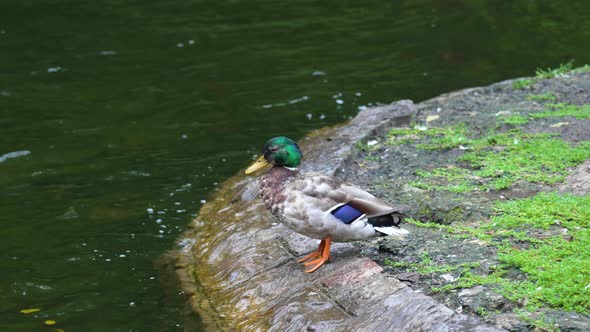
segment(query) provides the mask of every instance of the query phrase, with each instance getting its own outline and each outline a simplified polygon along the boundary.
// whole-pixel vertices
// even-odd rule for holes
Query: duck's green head
[[[249,174],[269,164],[275,166],[296,167],[301,163],[302,154],[298,145],[292,140],[286,137],[274,137],[267,141],[263,148],[263,154],[251,166],[246,169],[245,173]]]

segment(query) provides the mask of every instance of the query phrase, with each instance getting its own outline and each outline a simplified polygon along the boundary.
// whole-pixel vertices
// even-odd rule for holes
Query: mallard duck
[[[263,153],[244,173],[249,174],[270,164],[272,168],[262,176],[260,183],[260,192],[265,205],[285,226],[303,235],[321,240],[317,250],[299,259],[298,262],[306,266],[305,272],[314,272],[330,259],[330,247],[332,242],[348,242],[388,235],[404,235],[409,232],[398,227],[404,217],[405,206],[392,206],[361,189],[343,181],[337,177],[315,173],[304,173],[297,170],[303,156],[299,146],[292,140],[286,137],[275,137],[266,142],[263,148]]]

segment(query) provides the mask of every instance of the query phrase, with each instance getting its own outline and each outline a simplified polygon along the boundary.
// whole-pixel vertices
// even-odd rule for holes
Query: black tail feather
[[[369,223],[375,227],[383,227],[394,226],[398,227],[404,219],[405,215],[398,212],[392,212],[394,213],[378,216],[376,216],[368,218],[368,223]]]

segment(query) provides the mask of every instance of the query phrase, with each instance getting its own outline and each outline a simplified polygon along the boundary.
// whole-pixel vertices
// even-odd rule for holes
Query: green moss
[[[418,140],[422,143],[417,144],[418,148],[427,150],[444,149],[449,149],[457,147],[469,141],[467,137],[467,127],[462,123],[452,127],[442,128],[433,127],[431,128],[417,126],[413,128],[394,128],[389,131],[388,136],[388,144],[393,145],[406,144]],[[429,138],[425,142],[423,138]]]
[[[523,89],[532,85],[538,81],[534,78],[523,78],[525,79],[520,79],[513,82],[513,88],[516,89]]]
[[[547,105],[549,109],[542,112],[532,113],[531,117],[537,118],[554,117],[558,117],[569,116],[574,117],[578,119],[586,119],[590,118],[590,105],[576,105],[561,103],[553,104]]]
[[[485,148],[464,155],[460,160],[468,162],[474,170],[473,175],[490,180],[484,184],[484,188],[496,190],[507,188],[512,185],[515,181],[520,180],[531,182],[550,184],[563,180],[567,172],[567,168],[577,165],[590,157],[590,144],[584,143],[574,147],[559,139],[539,138],[524,138],[520,135],[509,135],[501,138],[511,138],[512,142],[503,142],[494,146],[496,148]]]
[[[356,144],[356,148],[360,151],[367,152],[371,152],[379,149],[381,145],[377,144],[369,145],[368,143],[364,143],[360,141],[357,141]]]
[[[573,70],[573,60],[567,63],[563,64],[562,64],[558,67],[553,69],[549,68],[545,69],[540,69],[540,68],[536,70],[536,78],[541,79],[547,79],[565,75],[571,71]]]
[[[408,223],[420,227],[430,228],[447,231],[448,233],[459,235],[462,239],[467,235],[486,241],[489,241],[493,238],[483,229],[463,226],[461,225],[452,225],[454,226],[447,225],[443,225],[438,223],[430,222],[423,222],[416,220],[412,218],[407,218],[406,221]]]
[[[379,156],[378,156],[369,155],[364,158],[364,159],[368,161],[371,161],[376,162],[380,160]]]
[[[496,206],[496,215],[490,220],[493,227],[499,229],[523,228],[528,229],[546,229],[557,224],[566,230],[571,237],[555,236],[544,239],[538,239],[529,245],[525,251],[507,243],[499,247],[498,259],[511,266],[516,267],[527,274],[528,280],[514,293],[521,298],[526,298],[531,305],[549,304],[550,306],[576,312],[590,313],[590,196],[576,196],[559,194],[555,193],[542,193],[530,198],[499,203]]]
[[[416,173],[421,179],[427,180],[430,182],[416,181],[409,182],[409,184],[415,187],[426,190],[445,190],[456,193],[463,193],[478,189],[478,186],[473,183],[468,169],[452,166],[444,168],[435,168],[429,172],[422,170],[417,170]],[[433,182],[444,183],[444,185],[439,185],[433,184]]]
[[[586,314],[590,314],[590,196],[577,196],[554,193],[542,193],[530,198],[496,203],[495,214],[488,223],[478,228],[445,226],[431,223],[422,223],[410,218],[409,222],[417,226],[435,228],[453,233],[464,233],[483,240],[498,248],[498,258],[503,264],[488,274],[480,275],[466,269],[456,281],[432,290],[439,291],[463,288],[470,288],[477,285],[489,285],[509,300],[525,303],[528,311],[534,311],[543,306],[547,306]],[[565,238],[559,235],[545,238],[534,238],[517,229],[524,229],[529,232],[546,229],[557,224],[566,230],[571,237]],[[525,279],[517,281],[509,279],[506,272],[510,269],[518,269],[524,273]],[[430,263],[425,261],[426,267]]]
[[[560,331],[559,327],[554,323],[556,322],[546,317],[543,313],[537,314],[531,314],[524,311],[520,311],[516,311],[518,317],[534,326],[536,331],[551,332],[555,332]]]
[[[492,222],[497,224],[503,228],[507,228],[534,227],[547,230],[550,226],[555,225],[558,220],[562,226],[572,230],[577,227],[590,228],[590,196],[581,197],[577,196],[542,193],[529,199],[510,201],[499,203],[495,206],[495,212],[498,214],[492,218]]]
[[[572,72],[577,73],[583,73],[590,72],[590,65],[586,64],[585,65],[577,68],[573,70],[572,71]]]
[[[501,277],[505,274],[505,270],[500,269],[489,274],[485,275],[476,274],[469,270],[464,271],[461,275],[455,282],[439,287],[434,287],[432,290],[435,292],[441,292],[450,290],[455,289],[462,289],[471,288],[475,286],[492,284],[497,285],[504,283],[506,280]]]
[[[415,180],[413,181],[409,181],[408,184],[409,185],[414,187],[417,188],[425,190],[436,190],[441,189],[436,186],[430,183],[421,181],[419,180]]]
[[[554,101],[558,98],[555,95],[550,92],[545,92],[547,93],[537,94],[530,94],[527,96],[527,100],[536,101]]]
[[[515,145],[524,140],[533,139],[537,139],[550,138],[556,136],[556,134],[546,133],[525,133],[518,129],[514,129],[508,132],[496,133],[490,133],[489,135],[476,139],[471,142],[471,146],[475,151],[479,151],[488,148],[496,147],[495,148],[506,146]]]
[[[516,115],[507,116],[501,118],[503,123],[516,126],[527,124],[529,122],[529,118],[521,115],[520,114],[516,114]]]
[[[590,157],[590,146],[587,142],[574,147],[561,140],[549,138],[550,134],[530,134],[514,131],[514,132],[497,134],[473,141],[472,146],[474,150],[466,154],[458,160],[467,162],[473,170],[473,175],[479,177],[488,179],[483,186],[487,189],[497,190],[506,188],[518,180],[549,184],[563,180],[568,168],[576,165]]]
[[[527,274],[527,281],[514,293],[517,297],[526,299],[532,308],[545,304],[568,311],[574,311],[584,313],[590,313],[590,262],[590,234],[588,230],[576,232],[575,239],[569,242],[560,237],[548,239],[542,245],[534,245],[527,250],[518,250],[511,246],[504,246],[498,254],[500,260],[519,269]]]
[[[468,168],[451,166],[443,168],[436,168],[429,171],[416,170],[417,179],[409,184],[425,190],[445,190],[457,193],[463,193],[474,190],[499,190],[508,188],[520,180],[536,183],[552,184],[563,180],[569,167],[577,165],[590,157],[590,142],[584,142],[576,146],[571,146],[564,141],[552,138],[553,134],[536,134],[524,133],[517,130],[506,133],[493,134],[479,139],[466,139],[460,141],[469,149],[459,160],[467,163]],[[447,148],[452,143],[439,141],[419,144],[423,146]]]
[[[529,78],[519,79],[513,83],[513,89],[522,89],[532,85],[537,82],[543,79],[548,79],[560,76],[563,76],[572,71],[579,72],[583,72],[586,66],[576,70],[573,69],[573,61],[567,62],[569,63],[562,64],[558,67],[553,69],[549,68],[545,69],[538,68],[535,73],[535,77]]]

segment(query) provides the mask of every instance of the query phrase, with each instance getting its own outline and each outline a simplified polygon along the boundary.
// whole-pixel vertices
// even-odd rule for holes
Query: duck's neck
[[[282,208],[282,204],[286,198],[283,191],[286,183],[293,178],[299,173],[299,170],[295,168],[288,168],[280,166],[274,166],[263,176],[260,183],[261,195],[267,207],[275,214]]]

